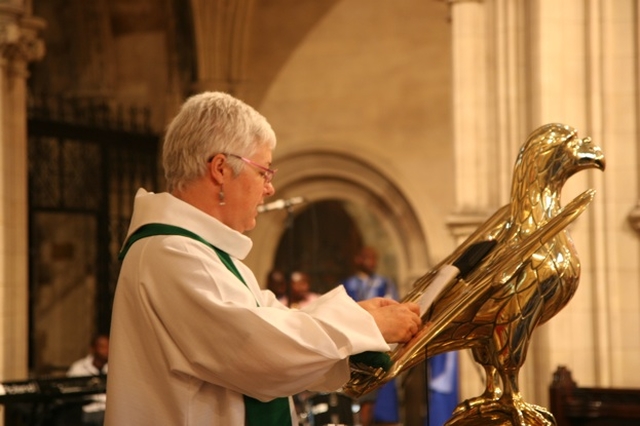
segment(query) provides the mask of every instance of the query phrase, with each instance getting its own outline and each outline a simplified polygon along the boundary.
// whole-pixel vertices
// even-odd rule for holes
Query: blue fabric
[[[394,282],[388,278],[373,273],[371,276],[358,275],[354,275],[344,280],[343,284],[349,296],[356,301],[360,301],[370,299],[376,297],[384,297],[399,301],[399,295]],[[399,422],[399,405],[395,379],[384,385],[376,391],[376,395],[373,418],[374,416],[374,422],[388,422],[395,423]]]
[[[356,275],[352,276],[346,279],[343,284],[348,294],[356,301],[360,301],[377,297],[387,297],[395,300],[399,300],[397,288],[391,279],[375,274],[371,275],[373,276],[367,277]]]
[[[443,426],[450,418],[459,401],[459,387],[458,356],[458,352],[449,352],[432,357],[428,361],[428,366],[430,372],[428,418],[425,419],[424,426]]]
[[[374,408],[374,422],[386,422],[395,423],[399,422],[398,398],[395,380],[394,378],[393,380],[387,383],[378,389],[377,396]]]

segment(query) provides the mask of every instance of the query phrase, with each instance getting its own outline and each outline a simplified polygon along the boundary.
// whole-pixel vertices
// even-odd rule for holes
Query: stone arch
[[[275,182],[277,192],[275,198],[305,197],[308,202],[315,202],[323,200],[340,200],[361,206],[374,215],[388,236],[393,249],[397,254],[397,278],[401,293],[405,293],[416,278],[424,274],[428,269],[429,258],[426,238],[414,209],[402,192],[381,170],[356,156],[324,150],[313,150],[297,153],[293,153],[277,159],[278,173]],[[259,218],[258,224],[250,235],[254,242],[254,247],[247,261],[260,281],[268,273],[276,249],[284,230],[285,211],[267,213]]]

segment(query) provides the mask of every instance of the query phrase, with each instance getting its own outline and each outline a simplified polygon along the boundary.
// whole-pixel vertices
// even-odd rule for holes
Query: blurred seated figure
[[[92,339],[89,354],[85,357],[74,362],[67,372],[67,376],[71,377],[90,376],[107,374],[108,368],[109,336],[103,334],[98,334]],[[87,403],[82,406],[82,424],[89,426],[102,426],[104,422],[104,414],[106,406],[106,393],[87,396]]]
[[[279,299],[286,296],[287,288],[287,284],[285,274],[281,270],[277,269],[272,269],[269,273],[267,277],[267,289],[273,292],[275,296]]]
[[[290,276],[288,294],[283,295],[279,300],[285,305],[291,308],[298,309],[303,308],[318,298],[320,295],[311,291],[311,283],[309,277],[305,272],[295,271]]]
[[[371,246],[363,246],[354,258],[355,273],[342,282],[348,294],[356,301],[360,301],[378,297],[400,300],[397,286],[393,280],[376,272],[378,264],[378,250]],[[359,414],[361,426],[384,425],[396,425],[399,421],[399,402],[395,379],[390,381],[377,390],[368,393],[359,398],[360,410]]]
[[[290,300],[287,294],[283,295],[279,300],[285,305],[291,308],[300,309],[317,299],[319,295],[311,291],[309,274],[299,271],[294,271],[290,277],[290,285],[289,290]]]

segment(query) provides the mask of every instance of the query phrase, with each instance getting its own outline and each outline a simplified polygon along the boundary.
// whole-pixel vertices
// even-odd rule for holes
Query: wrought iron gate
[[[30,369],[36,373],[64,367],[71,354],[77,352],[77,344],[85,348],[91,333],[108,331],[115,285],[120,265],[117,256],[129,222],[134,194],[139,186],[156,192],[159,136],[150,130],[148,109],[113,107],[103,102],[65,100],[61,98],[42,97],[31,101],[28,109],[29,219]]]

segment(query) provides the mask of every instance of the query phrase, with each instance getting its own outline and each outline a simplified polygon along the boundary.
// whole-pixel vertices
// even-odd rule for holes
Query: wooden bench
[[[549,389],[550,403],[550,410],[554,416],[558,426],[640,426],[640,389],[578,387],[571,376],[571,372],[565,366],[560,366],[553,375],[553,380]]]

